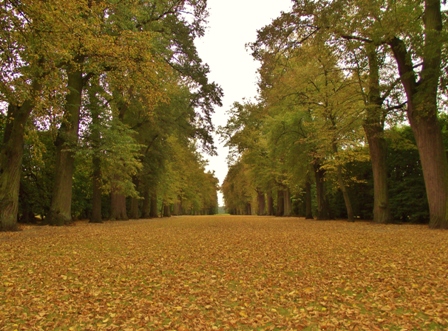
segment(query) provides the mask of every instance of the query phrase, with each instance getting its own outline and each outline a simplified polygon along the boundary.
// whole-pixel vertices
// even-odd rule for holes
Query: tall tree
[[[64,59],[61,42],[56,36],[44,33],[53,24],[53,17],[45,16],[39,3],[34,3],[26,1],[12,1],[3,3],[0,9],[0,46],[2,50],[0,54],[1,75],[0,82],[0,101],[8,103],[0,153],[0,230],[17,230],[18,196],[19,192],[21,165],[23,154],[24,132],[31,113],[34,109],[51,106],[47,99],[47,104],[43,105],[44,96],[51,91],[61,91],[60,86],[61,78],[55,70],[56,66]]]

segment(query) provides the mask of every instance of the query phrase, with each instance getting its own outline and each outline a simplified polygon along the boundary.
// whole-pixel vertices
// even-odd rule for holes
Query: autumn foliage
[[[0,330],[11,330],[444,330],[448,328],[448,232],[430,229],[419,225],[385,225],[362,222],[318,221],[301,219],[246,216],[197,216],[98,224],[80,222],[70,227],[27,226],[20,232],[0,233]]]

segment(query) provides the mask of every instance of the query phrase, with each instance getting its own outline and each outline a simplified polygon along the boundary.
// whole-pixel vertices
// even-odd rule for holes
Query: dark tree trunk
[[[138,219],[140,215],[139,207],[139,203],[140,199],[133,197],[131,197],[130,200],[130,206],[129,215],[131,219]],[[138,177],[135,176],[133,179],[134,186],[136,187],[137,191],[139,190],[140,186],[140,182],[138,178]]]
[[[317,159],[314,164],[315,177],[316,181],[317,205],[317,220],[325,220],[330,219],[330,212],[328,200],[326,193],[325,184],[325,170],[321,168],[320,163]]]
[[[18,230],[17,222],[18,216],[18,206],[22,160],[23,156],[24,134],[27,120],[32,110],[33,106],[32,102],[27,100],[20,106],[10,104],[8,107],[7,120],[4,134],[3,143],[0,156],[0,231],[14,231]]]
[[[350,197],[346,186],[343,177],[342,168],[339,164],[337,167],[337,178],[339,189],[341,190],[346,208],[347,216],[348,221],[353,222],[354,222],[354,215]]]
[[[64,115],[64,119],[59,130],[57,138],[55,143],[56,147],[56,169],[52,200],[48,219],[48,223],[52,225],[60,225],[69,224],[72,220],[71,210],[72,198],[72,189],[74,169],[74,159],[75,153],[74,149],[77,145],[78,139],[79,122],[83,84],[84,84],[81,70],[68,73],[68,92],[66,98],[66,102]]]
[[[247,215],[251,215],[252,213],[251,203],[247,203],[246,205],[246,209],[245,214]]]
[[[430,228],[448,228],[447,202],[448,188],[448,166],[440,127],[437,116],[419,116],[414,114],[414,107],[427,109],[430,107],[420,104],[415,106],[416,102],[408,107],[408,115],[418,147],[424,178],[430,214]]]
[[[163,217],[171,217],[171,211],[170,206],[171,205],[163,203]]]
[[[283,191],[284,195],[284,216],[291,216],[291,200],[289,188],[287,188]]]
[[[276,216],[284,216],[284,191],[279,189],[277,192],[277,205]]]
[[[373,210],[374,222],[379,223],[387,223],[391,222],[391,217],[389,205],[387,177],[386,142],[383,136],[383,127],[373,125],[364,125],[364,127],[369,145],[369,150],[371,161],[373,177],[374,195],[374,208]]]
[[[346,209],[348,221],[353,222],[354,222],[354,217],[353,210],[350,197],[343,177],[343,172],[342,167],[339,163],[336,166],[336,171],[338,186],[342,193]],[[336,155],[338,151],[338,150],[337,146],[334,142],[333,146],[333,150]]]
[[[92,205],[92,214],[90,220],[91,223],[102,223],[102,198],[101,179],[101,175],[100,158],[94,155],[93,158],[93,175],[92,182],[93,180]]]
[[[313,219],[312,208],[312,196],[311,185],[311,181],[309,177],[309,174],[307,174],[307,178],[305,184],[305,218],[308,219]]]
[[[92,86],[89,92],[89,98],[92,121],[91,132],[91,141],[93,150],[92,163],[93,170],[92,187],[92,213],[90,219],[90,223],[102,223],[102,185],[101,160],[99,156],[99,151],[101,143],[100,124],[100,113],[99,102],[96,95],[96,91]]]
[[[127,220],[129,219],[127,215],[126,206],[126,198],[123,194],[117,193],[111,193],[111,220]]]
[[[142,213],[141,218],[149,218],[150,216],[150,194],[149,189],[146,184],[145,187],[143,191],[143,198],[142,209]]]
[[[257,198],[258,210],[257,214],[260,215],[265,215],[266,202],[265,201],[265,196],[264,192],[260,191],[257,191]]]
[[[272,192],[270,190],[267,195],[267,214],[271,216],[274,215],[274,200],[272,196]]]
[[[157,193],[152,193],[150,197],[150,218],[158,218],[159,216],[158,210],[157,208],[157,204],[158,200],[157,197]]]
[[[173,209],[173,215],[182,215],[182,211],[181,202],[179,201],[175,203]]]
[[[442,138],[442,134],[438,119],[437,91],[438,91],[442,53],[443,37],[441,32],[443,27],[442,23],[441,6],[440,0],[426,0],[424,17],[425,33],[425,39],[423,47],[423,63],[420,75],[420,81],[416,81],[417,74],[414,69],[412,59],[403,41],[396,37],[391,39],[389,43],[397,63],[401,80],[406,93],[408,102],[407,115],[415,137],[420,156],[428,201],[430,216],[429,227],[434,228],[448,228],[448,163]]]
[[[386,142],[384,138],[384,116],[382,106],[383,101],[380,95],[379,74],[379,68],[376,49],[370,49],[371,45],[367,45],[368,50],[369,68],[369,90],[368,101],[366,109],[366,117],[363,126],[369,146],[369,152],[371,160],[373,178],[374,196],[373,221],[377,223],[389,223],[391,220],[391,215],[389,205],[387,178]]]
[[[134,197],[132,197],[130,203],[130,208],[129,215],[131,219],[138,219],[140,215],[139,210],[139,199]]]

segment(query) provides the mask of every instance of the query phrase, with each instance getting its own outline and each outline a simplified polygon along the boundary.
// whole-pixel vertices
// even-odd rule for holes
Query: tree
[[[203,112],[195,115],[198,126],[197,134],[202,137],[205,147],[213,151],[211,136],[208,131],[212,128],[210,117],[213,104],[220,103],[221,90],[217,85],[207,81],[208,66],[202,64],[194,48],[193,39],[203,33],[203,25],[207,12],[204,0],[191,2],[179,1],[172,3],[162,1],[155,4],[149,4],[144,1],[136,4],[131,7],[100,2],[89,3],[86,15],[75,16],[80,26],[87,28],[78,32],[82,37],[72,49],[74,61],[67,69],[69,89],[68,97],[77,98],[75,103],[67,99],[65,115],[67,119],[61,126],[60,132],[58,162],[62,163],[56,176],[50,224],[63,224],[70,221],[71,188],[70,175],[73,171],[73,163],[72,146],[76,145],[79,120],[80,102],[86,81],[93,75],[108,72],[110,76],[121,77],[108,87],[115,95],[120,95],[120,112],[124,111],[129,100],[136,97],[142,97],[154,105],[164,97],[163,84],[165,72],[174,70],[181,74],[194,92],[191,102]],[[187,7],[191,8],[191,17],[188,19],[183,16],[183,9]],[[102,32],[101,38],[95,38],[98,30]],[[87,25],[82,22],[87,19],[91,19]],[[111,50],[117,52],[112,57]],[[73,76],[73,85],[69,80]],[[117,35],[116,31],[122,32]]]
[[[7,108],[0,153],[0,230],[17,230],[17,223],[18,201],[23,148],[26,125],[32,111],[39,108],[52,106],[49,100],[44,98],[52,91],[60,91],[61,76],[54,69],[64,58],[61,42],[55,35],[49,35],[44,32],[52,23],[53,17],[42,15],[40,4],[26,1],[17,2],[6,2],[1,6],[0,13],[1,28],[0,32],[1,56],[0,101],[8,104]]]

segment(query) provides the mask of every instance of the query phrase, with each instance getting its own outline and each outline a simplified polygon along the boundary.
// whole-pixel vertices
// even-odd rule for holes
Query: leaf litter
[[[313,221],[303,219],[245,216],[185,216],[165,219],[89,224],[82,221],[71,227],[26,226],[20,233],[0,233],[0,330],[296,330],[448,330],[448,231],[432,230],[420,225],[381,225],[363,222],[351,223],[343,221]]]

